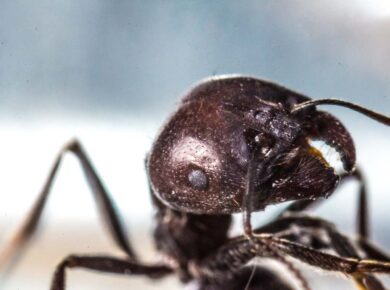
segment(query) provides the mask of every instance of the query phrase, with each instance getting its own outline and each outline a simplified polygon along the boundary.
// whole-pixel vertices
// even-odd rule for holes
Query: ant
[[[362,175],[356,166],[356,158],[353,140],[344,126],[329,113],[316,110],[319,105],[335,105],[347,107],[389,126],[390,118],[349,102],[333,99],[314,100],[273,83],[250,77],[232,75],[207,79],[190,90],[182,100],[178,108],[162,129],[146,159],[146,165],[152,201],[156,210],[154,236],[157,249],[164,257],[159,263],[149,264],[140,261],[128,240],[112,201],[80,143],[75,140],[64,146],[57,157],[41,192],[30,213],[0,255],[0,266],[12,259],[31,238],[37,227],[56,174],[64,154],[71,151],[78,158],[99,208],[113,238],[126,257],[69,255],[56,267],[50,290],[64,290],[67,268],[81,268],[103,272],[130,275],[143,275],[155,279],[174,274],[197,290],[247,289],[252,290],[293,290],[292,283],[265,266],[256,265],[250,266],[255,258],[271,258],[286,266],[304,290],[309,290],[310,286],[289,258],[295,259],[323,270],[343,273],[352,279],[360,290],[383,290],[385,286],[373,275],[379,273],[390,274],[390,258],[369,242],[366,186]],[[344,236],[330,223],[303,213],[331,195],[339,183],[353,177],[360,182],[358,218],[358,238],[353,240]],[[293,202],[270,223],[258,228],[252,228],[251,213],[264,210],[269,205],[287,202]],[[336,150],[342,162],[342,170],[338,172],[313,142],[320,141]],[[242,213],[244,236],[228,237],[234,213]]]

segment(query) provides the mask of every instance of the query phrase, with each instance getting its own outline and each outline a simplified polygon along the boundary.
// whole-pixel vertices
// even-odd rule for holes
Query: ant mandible
[[[41,193],[26,220],[0,253],[0,266],[10,260],[31,237],[35,231],[64,153],[71,152],[78,157],[100,210],[116,243],[126,255],[124,259],[105,256],[68,256],[56,267],[51,286],[52,290],[65,290],[65,272],[67,268],[81,268],[111,273],[141,275],[156,279],[176,273],[184,283],[193,283],[194,289],[203,290],[240,289],[267,290],[292,290],[291,283],[263,266],[246,266],[255,258],[270,258],[281,262],[293,273],[304,289],[311,289],[305,279],[287,258],[291,257],[324,270],[344,273],[352,278],[360,289],[373,290],[385,289],[374,273],[390,273],[390,258],[368,242],[368,220],[364,179],[356,166],[355,148],[351,136],[342,124],[330,114],[316,109],[319,105],[327,104],[347,107],[389,126],[390,118],[349,102],[332,99],[314,100],[273,83],[251,77],[237,76],[223,76],[208,79],[195,86],[182,100],[177,110],[165,125],[155,141],[146,162],[152,200],[156,210],[154,236],[157,249],[166,258],[155,264],[145,264],[139,260],[128,240],[112,201],[80,143],[74,140],[63,148],[56,159]],[[301,214],[306,210],[331,195],[339,183],[351,177],[360,181],[358,220],[358,240],[354,241],[342,235],[329,222]],[[265,209],[269,205],[288,201],[295,201],[269,224],[257,229],[251,228],[251,213]],[[320,141],[336,150],[342,161],[342,172],[336,171],[312,141]],[[244,235],[230,238],[229,231],[233,213],[243,213]],[[333,250],[326,254],[323,249]]]

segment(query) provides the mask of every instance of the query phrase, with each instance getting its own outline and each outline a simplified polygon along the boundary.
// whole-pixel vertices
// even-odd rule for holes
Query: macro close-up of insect
[[[389,226],[390,102],[389,43],[390,1],[381,0],[184,1],[180,0],[160,1],[1,1],[0,18],[0,290],[176,289],[197,290],[390,290],[390,231]]]
[[[200,290],[244,289],[263,290],[312,289],[296,265],[297,260],[321,270],[341,273],[348,276],[358,289],[375,290],[386,289],[376,274],[390,274],[390,261],[385,251],[378,249],[370,239],[366,190],[363,176],[357,167],[354,143],[346,128],[332,115],[316,108],[321,105],[335,105],[349,108],[388,126],[390,118],[355,104],[335,99],[314,100],[276,84],[252,77],[228,75],[204,80],[190,90],[181,101],[177,109],[162,128],[145,160],[152,202],[155,209],[154,241],[161,258],[155,263],[145,263],[140,260],[129,240],[113,203],[82,146],[77,140],[69,142],[59,153],[41,192],[28,217],[0,253],[0,264],[8,263],[31,238],[39,224],[40,218],[64,153],[71,152],[78,158],[102,215],[117,245],[125,255],[122,259],[114,256],[68,255],[55,269],[50,290],[66,290],[66,272],[76,268],[123,275],[141,275],[154,279],[176,274],[183,283]],[[360,182],[357,221],[358,232],[356,237],[345,236],[329,221],[306,214],[307,210],[330,196],[340,182],[353,178]],[[265,211],[268,205],[293,202],[270,222],[258,228],[252,226],[251,217],[252,212]],[[275,272],[265,264],[257,265],[256,258],[273,260],[284,266],[294,282]],[[231,236],[229,231],[234,213],[243,214],[243,235]],[[326,158],[322,151],[323,146],[332,147],[338,156],[339,168]]]

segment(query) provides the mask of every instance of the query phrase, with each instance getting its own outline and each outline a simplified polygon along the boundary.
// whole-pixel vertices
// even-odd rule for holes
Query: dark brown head
[[[291,112],[297,105],[310,101],[306,97],[272,83],[250,77],[229,76],[208,79],[195,87],[182,99],[179,107],[163,128],[155,142],[148,160],[148,173],[154,194],[165,204],[180,211],[202,214],[229,214],[242,211],[243,196],[247,188],[249,162],[255,162],[255,168],[264,168],[255,172],[255,182],[254,186],[256,194],[254,209],[259,211],[268,205],[292,200],[324,198],[331,193],[339,180],[339,176],[315,141],[320,142],[334,149],[341,159],[343,170],[350,173],[355,164],[355,151],[352,139],[346,130],[337,119],[326,113],[317,111],[315,107],[308,107],[294,113]]]

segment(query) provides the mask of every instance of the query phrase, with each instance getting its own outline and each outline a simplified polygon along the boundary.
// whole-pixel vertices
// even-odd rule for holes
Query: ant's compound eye
[[[190,184],[194,189],[201,190],[206,190],[208,187],[208,178],[204,171],[203,171],[199,169],[195,169],[197,170],[192,170],[188,175],[188,180]]]

